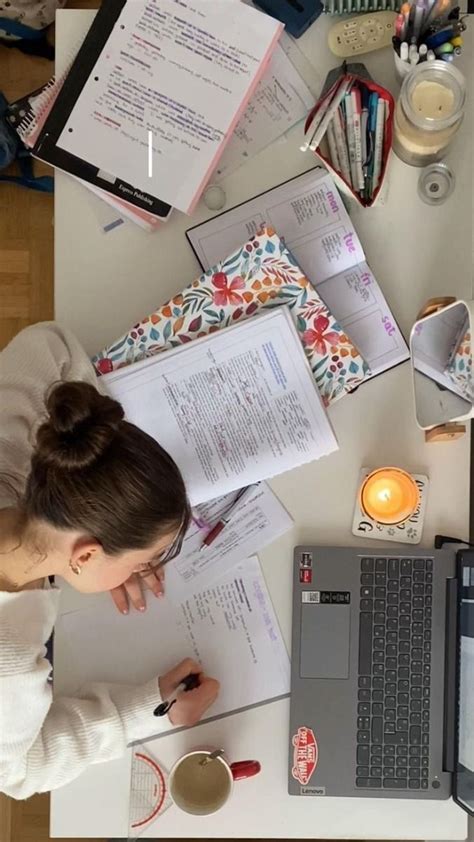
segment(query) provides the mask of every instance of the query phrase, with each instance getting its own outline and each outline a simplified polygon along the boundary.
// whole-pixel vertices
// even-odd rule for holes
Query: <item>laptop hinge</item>
[[[457,638],[457,603],[458,579],[447,579],[446,622],[445,671],[444,733],[443,756],[443,769],[448,772],[455,772],[456,713],[456,680]]]

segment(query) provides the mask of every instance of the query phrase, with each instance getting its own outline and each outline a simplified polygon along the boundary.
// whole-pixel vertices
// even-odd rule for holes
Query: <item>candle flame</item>
[[[379,492],[378,496],[381,501],[386,502],[390,501],[391,497],[391,493],[389,489],[383,489],[383,490]]]

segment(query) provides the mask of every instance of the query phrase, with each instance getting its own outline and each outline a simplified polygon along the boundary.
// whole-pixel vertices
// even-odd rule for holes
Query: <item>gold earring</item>
[[[80,575],[82,571],[82,569],[80,565],[74,565],[72,561],[73,560],[70,560],[69,565],[70,568],[75,575]]]

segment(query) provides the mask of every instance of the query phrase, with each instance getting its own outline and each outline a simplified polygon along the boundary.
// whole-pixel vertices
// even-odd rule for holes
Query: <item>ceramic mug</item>
[[[260,763],[254,760],[249,760],[230,763],[223,754],[209,761],[209,757],[214,749],[196,749],[182,756],[175,764],[170,772],[168,784],[170,795],[173,801],[180,809],[189,814],[199,816],[207,816],[217,811],[225,805],[232,794],[234,781],[252,777],[258,774],[261,768]]]

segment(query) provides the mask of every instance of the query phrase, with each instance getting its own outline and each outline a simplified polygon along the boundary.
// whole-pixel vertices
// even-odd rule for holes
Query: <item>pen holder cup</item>
[[[361,64],[344,66],[338,71],[332,71],[327,78],[322,95],[308,116],[305,126],[306,141],[302,149],[312,151],[332,175],[339,190],[362,207],[369,208],[380,202],[386,178],[393,137],[394,100],[390,92],[375,83]],[[351,66],[358,72],[346,72]]]
[[[400,57],[395,49],[392,49],[394,60],[396,77],[401,84],[406,76],[413,70],[413,66],[407,61],[403,61]]]

